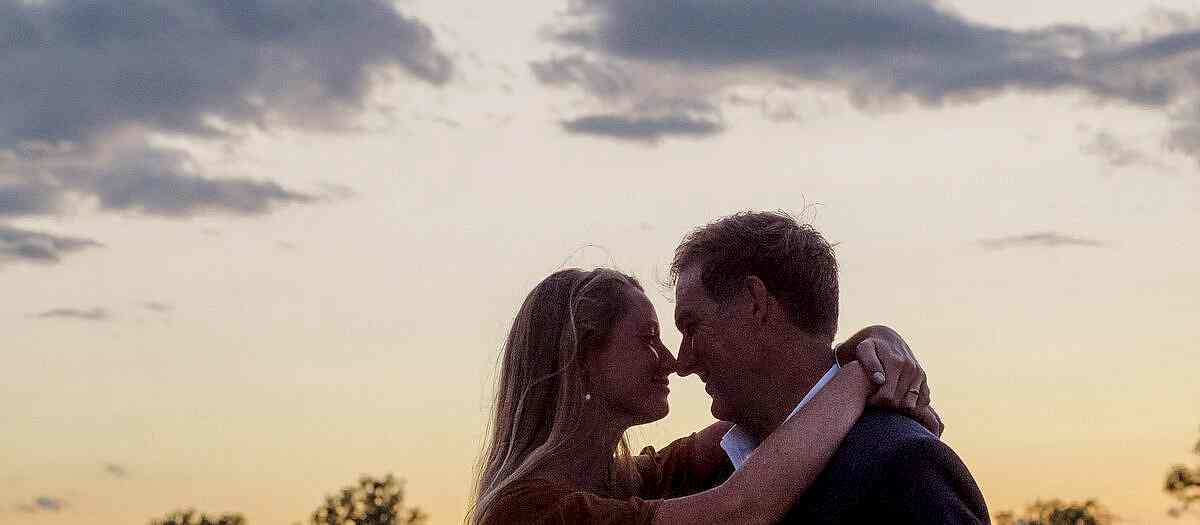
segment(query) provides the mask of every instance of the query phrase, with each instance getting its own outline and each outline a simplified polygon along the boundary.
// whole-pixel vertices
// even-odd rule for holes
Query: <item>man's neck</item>
[[[829,342],[806,340],[792,347],[792,351],[779,351],[774,354],[783,357],[776,366],[771,367],[772,373],[764,379],[762,392],[771,394],[762,396],[753,413],[747,414],[746,421],[735,422],[760,442],[772,433],[788,418],[795,408],[805,396],[835,364]]]

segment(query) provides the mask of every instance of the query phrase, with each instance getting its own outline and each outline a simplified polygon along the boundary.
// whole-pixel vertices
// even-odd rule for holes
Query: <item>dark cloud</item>
[[[125,152],[110,165],[99,169],[72,172],[63,178],[75,182],[78,188],[96,197],[102,210],[133,210],[152,215],[169,216],[191,215],[205,211],[220,211],[238,214],[255,214],[265,212],[277,204],[293,202],[313,202],[314,197],[288,190],[273,181],[244,178],[209,178],[195,173],[189,158],[185,153],[175,150],[146,148]]]
[[[1200,105],[1200,25],[1194,17],[1159,10],[1142,31],[1103,30],[1081,25],[1064,24],[1028,29],[1014,29],[973,21],[933,0],[810,0],[783,2],[771,0],[646,2],[638,0],[576,0],[566,16],[549,31],[555,41],[592,61],[616,62],[618,67],[641,71],[633,86],[652,85],[660,97],[665,84],[682,93],[708,84],[713,98],[726,85],[785,81],[842,91],[860,108],[886,108],[909,102],[930,106],[973,101],[1008,92],[1050,93],[1068,91],[1173,113],[1180,108]],[[1199,118],[1188,118],[1167,143],[1171,148],[1200,158]],[[564,73],[552,78],[588,87],[581,77]],[[608,91],[592,88],[602,98]]]
[[[536,79],[543,84],[555,86],[578,86],[597,96],[608,98],[620,96],[631,90],[633,86],[632,77],[613,63],[603,63],[591,60],[580,54],[572,54],[567,56],[559,56],[544,60],[531,62],[530,67]]]
[[[647,116],[631,116],[611,114],[590,115],[560,122],[563,129],[572,134],[592,135],[621,140],[655,143],[668,136],[677,137],[685,136],[700,137],[716,134],[724,130],[724,125],[719,121],[687,115]]]
[[[1108,245],[1106,242],[1053,232],[1038,232],[997,238],[979,240],[978,244],[987,250],[999,250],[1011,248],[1047,248],[1068,246],[1089,247],[1104,247]]]
[[[0,162],[0,174],[24,174],[39,181],[0,186],[0,217],[47,214],[57,211],[65,200],[74,198],[95,203],[102,211],[136,212],[140,214],[167,217],[181,217],[207,213],[246,215],[265,213],[283,204],[316,202],[319,197],[285,188],[276,182],[239,177],[215,177],[207,175],[189,153],[179,149],[133,143],[120,145],[113,150],[83,149],[61,151],[52,155]]]
[[[343,110],[360,108],[371,86],[371,74],[383,68],[396,67],[421,80],[438,85],[447,81],[452,73],[451,59],[436,48],[431,30],[421,21],[404,16],[385,0],[330,0],[319,2],[266,0],[179,2],[148,0],[108,1],[48,1],[0,0],[0,20],[4,20],[3,60],[0,69],[0,145],[24,141],[85,142],[106,131],[137,125],[159,130],[200,135],[219,135],[224,132],[212,119],[234,124],[260,125],[276,119],[319,124]]]
[[[558,32],[557,39],[577,47],[624,59],[678,65],[693,69],[758,69],[798,79],[847,87],[860,102],[906,95],[928,104],[938,104],[955,97],[968,97],[1009,88],[1043,91],[1067,86],[1121,92],[1119,85],[1105,87],[1100,79],[1089,79],[1075,56],[1104,46],[1115,37],[1083,26],[1064,25],[1025,31],[1016,31],[972,22],[933,3],[919,0],[814,0],[791,2],[756,0],[735,3],[694,0],[674,2],[644,2],[632,0],[584,0],[577,3],[576,20]],[[1121,95],[1144,100],[1161,100],[1162,92],[1149,86],[1129,86]]]
[[[102,210],[174,217],[216,212],[244,215],[266,213],[283,204],[323,200],[267,180],[211,174],[184,150],[151,144],[151,134],[232,142],[249,129],[286,127],[323,131],[347,130],[366,107],[374,85],[393,71],[422,83],[439,87],[449,81],[455,71],[451,58],[437,46],[429,26],[401,13],[387,0],[332,0],[317,2],[269,0],[175,2],[159,0],[104,1],[100,0],[0,0],[0,183],[0,217],[55,214],[72,196],[97,203]]]
[[[16,184],[0,185],[0,217],[49,214],[56,212],[61,207],[62,193],[61,188],[39,183],[14,183]]]
[[[64,255],[90,248],[101,247],[100,243],[90,239],[61,236],[19,229],[0,225],[0,265],[11,261],[44,264],[53,264],[59,262]]]
[[[30,503],[17,505],[17,510],[24,513],[53,512],[60,512],[68,507],[68,503],[64,499],[48,496],[38,496]]]
[[[124,467],[118,464],[112,463],[108,463],[104,465],[104,472],[109,475],[120,478],[124,478],[129,476],[129,471]]]
[[[109,313],[105,308],[80,309],[70,308],[57,308],[31,315],[33,317],[43,319],[68,319],[90,321],[106,321],[110,318]]]
[[[1098,157],[1108,165],[1114,167],[1146,166],[1165,169],[1163,164],[1142,151],[1123,142],[1110,132],[1102,130],[1095,133],[1091,141],[1082,148],[1084,152]]]
[[[619,140],[656,144],[665,138],[703,137],[717,134],[726,130],[721,111],[706,100],[682,97],[671,98],[648,98],[640,100],[622,111],[581,116],[559,122],[563,129],[570,134],[590,135]]]

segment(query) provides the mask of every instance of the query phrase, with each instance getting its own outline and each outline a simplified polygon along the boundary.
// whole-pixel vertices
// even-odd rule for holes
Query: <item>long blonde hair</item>
[[[568,269],[555,272],[536,286],[525,299],[513,322],[504,348],[490,428],[491,434],[478,468],[475,499],[469,515],[471,523],[477,523],[484,516],[499,492],[513,482],[524,478],[542,466],[565,460],[572,438],[581,430],[585,396],[580,356],[604,345],[613,326],[627,307],[623,295],[630,287],[642,292],[642,286],[632,277],[611,269],[599,268],[591,271]],[[623,497],[636,487],[636,477],[626,440],[621,438],[610,479],[612,496]]]

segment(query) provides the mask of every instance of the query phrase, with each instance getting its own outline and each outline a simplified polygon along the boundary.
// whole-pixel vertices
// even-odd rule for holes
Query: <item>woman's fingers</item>
[[[915,418],[921,425],[934,434],[940,436],[941,432],[941,423],[936,413],[931,409],[933,408],[927,406],[916,413]]]
[[[922,383],[920,395],[919,394],[917,405],[919,407],[925,407],[931,405],[931,395],[926,376],[926,381]]]
[[[939,416],[932,406],[927,405],[920,409],[916,415],[917,421],[924,427],[937,436],[941,436],[945,427]]]
[[[913,361],[906,359],[902,367],[902,377],[898,383],[896,395],[900,402],[902,408],[915,413],[919,405],[919,399],[922,388],[925,383],[925,376],[924,371],[917,366]]]
[[[881,362],[878,356],[878,350],[875,345],[876,339],[867,338],[857,345],[855,352],[855,357],[875,385],[879,386],[884,384],[886,380],[886,371]]]
[[[870,404],[892,409],[901,409],[903,399],[901,386],[906,384],[905,364],[906,360],[891,347],[888,342],[872,338],[877,357],[882,365],[885,376],[885,380],[883,384],[872,398]]]

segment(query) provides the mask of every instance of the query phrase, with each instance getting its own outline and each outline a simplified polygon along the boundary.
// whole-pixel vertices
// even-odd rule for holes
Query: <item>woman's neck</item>
[[[571,446],[561,454],[562,460],[546,466],[541,476],[552,480],[565,483],[584,491],[605,495],[611,490],[611,485],[615,453],[622,437],[630,425],[621,423],[614,423],[617,418],[604,414],[602,410],[597,410],[591,413],[592,417],[582,422],[579,433],[571,439]]]

